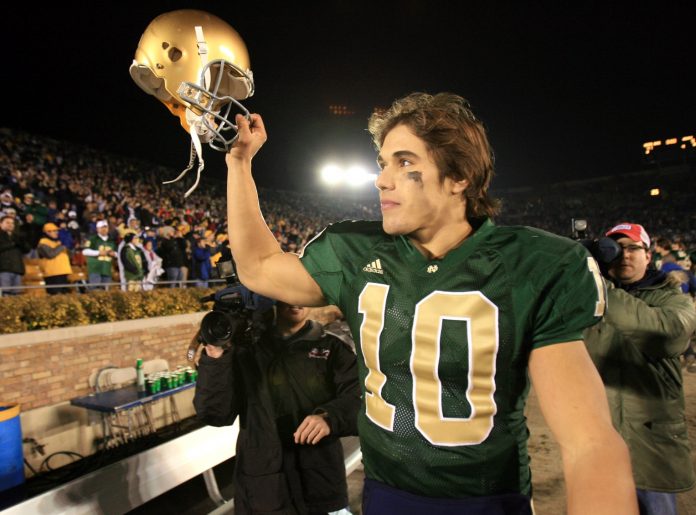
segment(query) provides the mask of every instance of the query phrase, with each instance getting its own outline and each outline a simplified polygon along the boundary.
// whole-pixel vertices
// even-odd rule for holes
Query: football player
[[[531,483],[524,408],[531,377],[544,415],[561,447],[569,513],[638,513],[627,448],[611,423],[602,383],[581,341],[583,329],[597,322],[604,312],[604,287],[595,261],[574,241],[530,228],[496,226],[491,220],[497,206],[487,191],[493,171],[492,154],[483,125],[474,116],[463,98],[450,94],[415,94],[396,101],[388,111],[374,114],[368,125],[377,148],[381,172],[378,179],[383,222],[344,222],[332,225],[306,246],[301,256],[283,252],[262,219],[250,163],[268,137],[261,116],[252,113],[249,121],[238,115],[239,139],[227,155],[229,235],[241,281],[252,290],[297,305],[337,304],[348,320],[358,348],[360,378],[365,398],[358,425],[366,477],[363,502],[366,514],[531,513]]]
[[[492,153],[483,127],[460,96],[415,94],[396,101],[388,111],[372,115],[369,127],[377,148],[382,222],[345,222],[330,226],[305,248],[302,257],[283,252],[262,218],[250,162],[267,138],[261,116],[251,114],[239,103],[255,90],[246,48],[236,31],[219,18],[201,11],[181,10],[156,17],[142,36],[130,73],[139,86],[162,101],[181,121],[192,139],[191,169],[197,155],[202,170],[201,142],[227,152],[229,238],[241,281],[254,292],[295,305],[315,306],[335,303],[346,316],[357,344],[364,401],[359,424],[365,471],[364,505],[366,514],[530,513],[532,495],[524,409],[531,378],[547,421],[561,446],[570,513],[634,513],[637,508],[627,448],[612,427],[602,384],[581,340],[582,330],[600,320],[604,309],[604,287],[596,264],[578,243],[529,228],[498,227],[491,221],[498,207],[487,192],[493,172]]]

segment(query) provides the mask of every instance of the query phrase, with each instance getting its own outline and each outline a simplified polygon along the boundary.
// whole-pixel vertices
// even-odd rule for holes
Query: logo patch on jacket
[[[309,359],[310,358],[321,359],[328,359],[330,354],[330,350],[328,349],[315,347],[310,350],[308,354]]]

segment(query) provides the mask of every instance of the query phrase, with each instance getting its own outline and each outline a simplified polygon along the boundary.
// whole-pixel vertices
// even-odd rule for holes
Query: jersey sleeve
[[[605,288],[596,262],[580,244],[573,244],[557,261],[554,269],[546,275],[548,279],[540,295],[539,303],[534,318],[534,325],[532,333],[532,340],[534,348],[556,343],[582,340],[583,330],[599,321],[604,313],[606,295]]]
[[[325,298],[329,304],[339,305],[341,285],[343,280],[343,268],[338,254],[335,247],[336,237],[331,231],[330,225],[306,245],[300,255],[301,262],[320,287]]]

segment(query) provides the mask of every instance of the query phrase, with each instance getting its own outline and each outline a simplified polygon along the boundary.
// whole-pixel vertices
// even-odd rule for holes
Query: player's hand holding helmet
[[[237,117],[237,124],[239,128],[239,137],[226,157],[227,160],[241,159],[242,160],[251,160],[268,138],[263,121],[259,114],[251,114],[249,118],[247,119],[239,115]]]

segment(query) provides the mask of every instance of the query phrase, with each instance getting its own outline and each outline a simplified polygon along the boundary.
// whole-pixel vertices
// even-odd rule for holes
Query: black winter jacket
[[[177,268],[187,266],[186,250],[186,244],[183,238],[178,237],[169,239],[163,238],[159,243],[157,253],[163,258],[163,268]]]
[[[235,512],[239,514],[300,514],[335,511],[348,505],[343,451],[339,437],[357,434],[357,412],[361,403],[355,354],[344,342],[324,331],[318,323],[310,321],[297,333],[288,339],[267,335],[260,343],[235,345],[219,359],[209,358],[204,351],[199,364],[199,377],[193,404],[199,418],[205,423],[215,426],[231,425],[240,416],[240,430],[237,445],[234,479],[235,487]],[[293,433],[306,416],[315,413],[326,413],[332,433],[315,445],[294,445]]]
[[[25,275],[25,268],[23,260],[23,254],[29,251],[30,247],[21,237],[17,232],[10,234],[0,229],[0,272],[9,272],[21,275]]]

